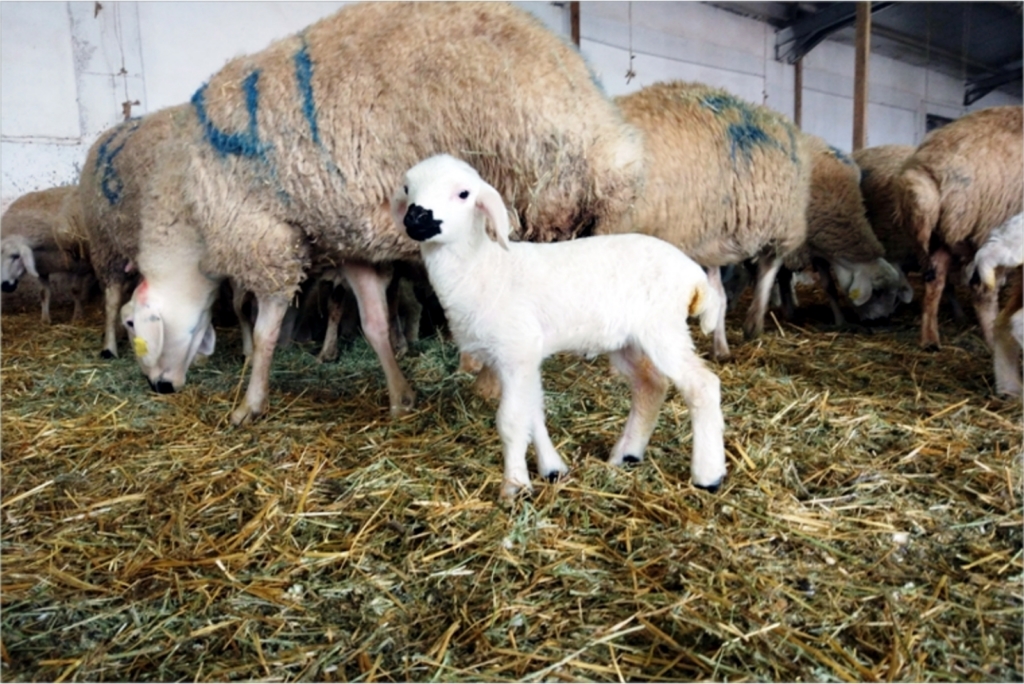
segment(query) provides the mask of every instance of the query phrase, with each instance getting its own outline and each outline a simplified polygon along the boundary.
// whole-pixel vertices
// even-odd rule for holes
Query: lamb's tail
[[[713,289],[705,277],[700,280],[691,293],[688,308],[689,316],[699,316],[701,330],[706,335],[711,334],[717,326],[721,309],[724,303],[718,293]]]

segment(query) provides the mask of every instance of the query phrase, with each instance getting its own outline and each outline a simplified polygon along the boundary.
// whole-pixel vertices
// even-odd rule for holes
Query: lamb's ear
[[[500,195],[496,189],[483,181],[476,200],[476,208],[483,212],[487,220],[487,235],[507,251],[509,249],[508,237],[511,229],[506,208]]]
[[[34,277],[38,278],[39,276],[36,267],[32,248],[26,244],[21,244],[19,247],[19,255],[24,266],[27,272]]]

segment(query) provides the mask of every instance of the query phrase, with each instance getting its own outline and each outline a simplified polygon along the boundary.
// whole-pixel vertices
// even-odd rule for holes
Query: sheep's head
[[[840,287],[854,305],[860,319],[869,320],[887,317],[894,311],[899,302],[908,303],[913,299],[913,290],[901,271],[884,259],[880,258],[866,263],[833,263],[832,267]]]
[[[38,277],[35,265],[33,252],[30,246],[23,236],[14,235],[4,239],[0,245],[0,285],[3,292],[12,292],[16,290],[19,280],[26,272],[33,276]]]
[[[403,226],[410,238],[419,242],[441,244],[470,239],[482,228],[491,239],[507,250],[510,225],[506,208],[497,190],[483,180],[472,166],[447,154],[425,159],[408,170],[391,200],[392,216],[397,225]]]
[[[180,390],[184,386],[186,372],[197,354],[209,355],[215,346],[215,334],[211,321],[210,306],[191,306],[185,298],[166,297],[153,289],[144,279],[134,292],[131,299],[121,309],[121,318],[141,369],[154,390],[160,393],[169,393]]]

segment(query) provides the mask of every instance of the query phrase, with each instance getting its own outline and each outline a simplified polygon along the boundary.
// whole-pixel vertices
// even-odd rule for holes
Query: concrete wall
[[[125,110],[136,116],[187,100],[200,84],[232,57],[264,48],[272,40],[290,34],[347,3],[341,2],[102,2],[30,2],[0,1],[2,83],[0,109],[0,199],[3,209],[23,192],[75,181],[89,146],[103,130],[123,119]],[[695,2],[582,2],[581,7],[582,50],[611,95],[622,94],[663,79],[697,80],[721,86],[750,101],[764,104],[791,116],[793,107],[793,67],[774,61],[774,31],[766,24]],[[919,142],[924,133],[926,112],[954,118],[965,113],[962,83],[943,75],[876,56],[870,63],[869,145]],[[804,127],[845,151],[851,149],[854,48],[825,41],[804,58]],[[568,3],[518,2],[563,36],[569,36]],[[993,93],[969,109],[1009,103],[1010,98]],[[627,82],[631,43],[635,76]]]

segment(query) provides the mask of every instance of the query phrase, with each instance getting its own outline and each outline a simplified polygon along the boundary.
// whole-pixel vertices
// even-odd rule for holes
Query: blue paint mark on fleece
[[[736,123],[730,123],[727,128],[727,135],[730,141],[730,158],[735,163],[737,149],[741,152],[746,160],[750,161],[753,149],[760,144],[785,150],[783,146],[754,121],[754,111],[749,104],[728,94],[708,94],[701,98],[701,104],[719,114],[729,109],[736,109],[740,114],[741,120]],[[791,127],[787,127],[790,143],[790,159],[797,164],[795,134]]]
[[[855,165],[853,160],[841,150],[833,146],[829,145],[829,149],[838,160],[843,164],[851,166]]]
[[[294,56],[296,78],[299,90],[303,100],[303,113],[309,125],[313,140],[317,145],[321,144],[311,81],[313,69],[313,64],[308,51],[308,46],[304,37],[302,47]]]
[[[208,84],[204,84],[196,91],[191,100],[200,123],[204,128],[207,140],[214,148],[223,155],[231,154],[245,157],[265,159],[265,146],[260,142],[257,125],[257,115],[259,94],[257,86],[260,72],[256,69],[242,83],[246,98],[246,107],[249,119],[247,132],[227,133],[217,128],[209,118],[206,108],[205,95]]]
[[[139,118],[130,119],[130,125],[125,127],[119,127],[102,142],[97,152],[96,171],[100,176],[100,182],[101,190],[111,206],[118,203],[124,188],[124,184],[117,170],[113,165],[114,160],[123,149],[128,139],[141,123]],[[124,130],[124,135],[119,145],[111,149],[111,143]]]

